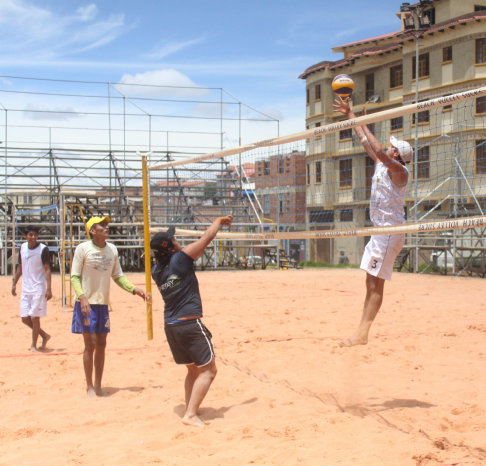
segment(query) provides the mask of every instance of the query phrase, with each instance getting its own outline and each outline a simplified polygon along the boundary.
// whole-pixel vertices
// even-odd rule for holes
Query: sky
[[[305,130],[305,81],[298,77],[306,68],[322,60],[339,60],[343,54],[332,53],[331,48],[361,39],[399,30],[400,24],[395,14],[400,8],[400,1],[388,0],[334,2],[319,0],[290,1],[286,0],[171,0],[99,0],[94,2],[67,0],[0,0],[0,89],[17,89],[49,92],[68,88],[60,82],[15,80],[8,76],[119,83],[153,84],[185,87],[160,89],[137,87],[137,95],[149,97],[155,95],[176,98],[192,98],[208,101],[223,88],[226,95],[279,121],[278,131],[281,135]],[[58,103],[54,97],[36,101],[24,95],[14,95],[0,92],[0,108],[27,105],[39,109],[60,109],[59,119],[71,111],[73,115],[85,104],[75,99]],[[192,107],[191,111],[210,111],[210,106],[202,103]],[[82,93],[89,92],[80,84],[75,90]],[[114,90],[123,93],[129,88],[120,86]],[[31,118],[43,119],[42,111]],[[238,141],[234,139],[225,141],[225,145]],[[100,90],[90,89],[95,94]]]

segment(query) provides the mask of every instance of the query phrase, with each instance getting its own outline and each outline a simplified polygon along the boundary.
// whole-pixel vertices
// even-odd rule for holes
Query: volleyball
[[[335,77],[332,82],[332,90],[337,94],[342,97],[346,97],[350,96],[353,91],[354,87],[354,82],[350,75],[342,74]]]

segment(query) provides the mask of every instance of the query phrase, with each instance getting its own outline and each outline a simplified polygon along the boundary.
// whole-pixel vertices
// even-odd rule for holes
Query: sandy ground
[[[162,299],[156,294],[154,301],[154,340],[147,340],[144,302],[113,285],[111,323],[103,385],[109,396],[95,399],[86,398],[81,353],[81,336],[70,334],[71,311],[62,312],[59,277],[54,277],[54,294],[42,326],[52,335],[47,353],[38,355],[28,352],[31,331],[18,318],[18,298],[10,295],[11,278],[1,276],[0,353],[0,465],[63,465],[67,464],[140,465],[241,465],[246,464],[307,465],[486,465],[486,280],[397,274],[385,288],[385,300],[366,347],[339,348],[338,341],[353,331],[359,319],[364,293],[364,273],[358,270],[327,270],[204,272],[198,274],[203,299],[206,324],[212,332],[219,373],[203,405],[201,417],[209,423],[204,429],[182,425],[184,368],[174,365],[162,329]],[[142,273],[128,276],[139,286],[145,282]]]

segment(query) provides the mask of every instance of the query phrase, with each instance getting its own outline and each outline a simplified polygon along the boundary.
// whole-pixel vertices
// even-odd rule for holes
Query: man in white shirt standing
[[[405,223],[404,205],[409,173],[406,165],[413,159],[413,149],[407,141],[399,140],[393,136],[390,139],[390,146],[385,149],[366,125],[353,127],[366,152],[374,161],[376,165],[373,177],[370,204],[370,218],[375,226],[389,226]],[[340,342],[341,346],[367,345],[369,330],[382,304],[385,280],[391,280],[394,263],[405,242],[405,234],[395,234],[393,235],[374,235],[367,244],[362,259],[360,267],[367,272],[366,277],[366,296],[360,323],[355,333],[351,337]],[[348,101],[339,97],[335,101],[334,108],[351,119],[356,117],[349,105]]]
[[[77,297],[73,312],[72,333],[82,333],[85,345],[83,360],[87,386],[87,393],[89,397],[103,396],[101,385],[104,366],[107,335],[110,331],[110,323],[108,310],[110,283],[112,278],[122,289],[146,299],[145,293],[130,282],[123,273],[119,261],[117,248],[106,240],[109,238],[109,217],[94,217],[87,221],[87,230],[92,239],[78,245],[75,250],[71,271],[71,281]],[[93,384],[93,366],[95,375]]]
[[[40,326],[40,317],[46,316],[47,310],[47,301],[52,298],[50,259],[49,250],[47,246],[38,242],[40,228],[34,225],[30,225],[25,228],[25,236],[26,242],[21,245],[19,259],[13,280],[11,292],[13,296],[16,296],[16,284],[22,275],[22,291],[20,301],[20,310],[22,322],[32,329],[32,340],[30,351],[37,352],[37,341],[40,334],[42,340],[41,350],[46,349],[46,344],[50,337]]]

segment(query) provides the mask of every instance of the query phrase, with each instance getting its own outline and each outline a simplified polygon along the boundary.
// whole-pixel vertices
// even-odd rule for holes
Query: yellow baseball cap
[[[86,227],[88,234],[89,237],[90,235],[89,233],[90,231],[94,225],[105,221],[108,223],[110,222],[110,217],[108,216],[104,216],[106,217],[93,217],[88,220],[86,224]]]

